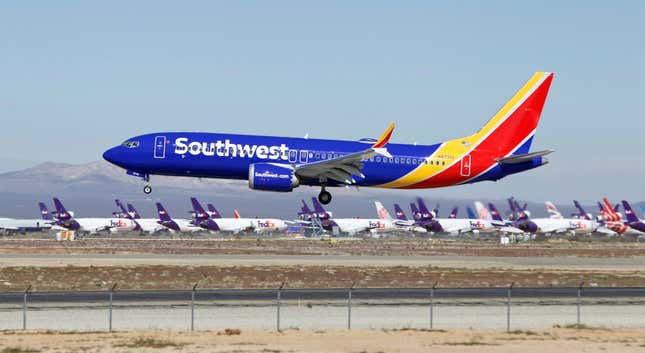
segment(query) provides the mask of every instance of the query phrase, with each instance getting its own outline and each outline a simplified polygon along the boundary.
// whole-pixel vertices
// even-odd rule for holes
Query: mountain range
[[[24,169],[0,174],[0,217],[39,218],[37,202],[42,201],[52,208],[51,197],[59,197],[68,209],[75,211],[76,217],[107,217],[115,210],[114,198],[133,203],[144,217],[156,217],[154,202],[162,202],[173,217],[186,217],[190,207],[189,197],[194,196],[204,203],[212,201],[225,216],[231,216],[234,208],[249,217],[261,216],[294,219],[300,208],[300,200],[304,198],[310,205],[310,198],[317,195],[319,189],[311,187],[301,187],[290,193],[259,192],[250,190],[246,181],[177,177],[152,176],[153,194],[145,195],[142,191],[145,182],[137,178],[127,175],[124,170],[102,160],[83,164],[72,164],[48,162]],[[407,211],[409,203],[420,193],[408,190],[388,190],[365,188],[334,188],[334,200],[328,208],[338,217],[376,217],[373,201],[379,200],[391,210],[391,205],[398,201]],[[440,216],[446,216],[455,205],[460,207],[460,216],[466,217],[465,206],[472,206],[473,199],[432,198],[426,195],[432,191],[420,191],[430,207],[440,204]],[[547,215],[542,202],[529,202],[529,208],[534,216]],[[503,213],[507,208],[504,194],[500,195],[500,199],[494,201]],[[557,205],[565,216],[574,211],[572,205]],[[587,211],[595,213],[597,209],[596,205],[587,207]],[[643,202],[632,204],[639,210]]]

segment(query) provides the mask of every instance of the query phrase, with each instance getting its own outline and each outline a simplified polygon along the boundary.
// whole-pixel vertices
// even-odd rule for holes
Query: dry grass
[[[113,347],[122,348],[153,348],[157,349],[170,347],[175,348],[180,348],[189,345],[189,343],[180,343],[167,340],[156,339],[151,337],[139,337],[129,341],[121,343],[113,344]]]

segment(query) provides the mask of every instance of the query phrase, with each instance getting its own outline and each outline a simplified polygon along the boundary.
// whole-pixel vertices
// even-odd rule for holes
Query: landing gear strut
[[[143,192],[146,194],[150,194],[152,191],[152,189],[150,185],[145,185],[143,189]],[[149,174],[145,174],[143,178],[146,183],[147,183],[150,181],[150,177]]]
[[[323,186],[318,196],[318,200],[319,200],[321,204],[326,205],[330,203],[332,199],[332,195],[327,190],[326,192],[325,186]]]

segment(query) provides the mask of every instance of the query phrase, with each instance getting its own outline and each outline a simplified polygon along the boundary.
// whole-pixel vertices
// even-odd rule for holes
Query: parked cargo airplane
[[[93,234],[103,231],[109,231],[113,233],[118,232],[122,232],[133,231],[137,226],[133,220],[121,218],[75,218],[73,212],[66,210],[61,201],[57,198],[53,198],[54,203],[56,210],[54,227],[51,229],[63,229]]]
[[[357,141],[347,141],[208,133],[162,132],[136,136],[103,153],[104,159],[127,170],[128,174],[139,177],[149,182],[151,175],[189,176],[203,178],[247,179],[251,189],[280,192],[289,192],[300,185],[320,186],[319,202],[328,204],[332,197],[326,187],[353,185],[370,187],[410,189],[443,187],[488,180],[495,181],[509,175],[535,168],[548,163],[544,156],[553,151],[549,150],[529,153],[531,144],[553,76],[547,72],[537,72],[481,129],[472,135],[431,145],[417,145],[388,143],[394,128],[392,123],[378,140],[364,139]],[[151,193],[151,185],[145,185],[144,192]]]

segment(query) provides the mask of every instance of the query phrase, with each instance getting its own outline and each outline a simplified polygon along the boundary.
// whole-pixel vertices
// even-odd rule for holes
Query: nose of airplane
[[[107,161],[113,164],[118,165],[119,165],[119,147],[114,147],[109,149],[103,153],[103,158]]]

